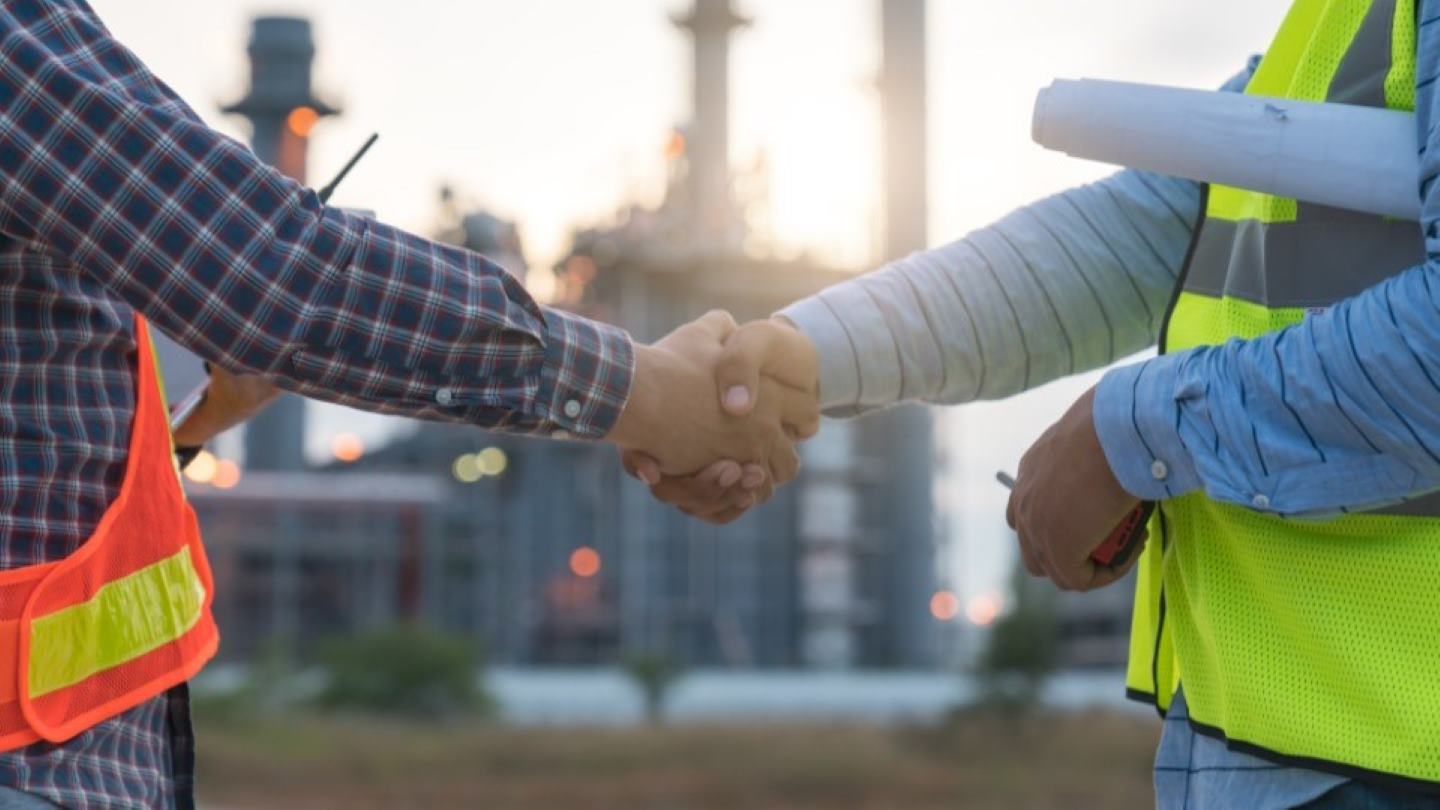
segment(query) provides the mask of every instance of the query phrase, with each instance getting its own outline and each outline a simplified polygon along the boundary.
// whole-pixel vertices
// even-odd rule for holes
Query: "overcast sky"
[[[112,29],[213,125],[238,137],[248,136],[242,122],[219,115],[216,108],[244,93],[249,19],[259,13],[298,13],[313,18],[319,47],[316,88],[345,107],[346,115],[316,128],[310,165],[313,173],[328,176],[372,129],[382,131],[382,142],[337,195],[335,203],[376,209],[382,219],[423,232],[431,229],[438,185],[453,182],[463,197],[519,221],[543,296],[551,261],[564,250],[571,227],[602,220],[628,199],[656,200],[663,177],[661,151],[672,125],[685,122],[689,103],[688,42],[667,22],[688,0],[293,0],[90,0]],[[1041,151],[1029,141],[1030,107],[1037,90],[1056,77],[1102,77],[1201,87],[1216,86],[1265,46],[1289,3],[1284,0],[1209,0],[1203,3],[1144,0],[931,0],[931,240],[948,242],[1030,200],[1101,175],[1108,170]],[[736,0],[756,25],[737,36],[733,66],[733,163],[746,166],[762,151],[769,160],[776,235],[783,251],[807,250],[860,271],[873,265],[878,143],[874,81],[878,59],[878,0]],[[953,473],[940,492],[954,525],[958,554],[949,568],[966,598],[1003,583],[1013,551],[1001,543],[1004,495],[992,478],[997,467],[1013,468],[1021,452],[1094,377],[1051,386],[1008,403],[949,410],[943,416]],[[318,449],[339,429],[376,436],[388,429],[384,422],[326,411],[312,433]]]

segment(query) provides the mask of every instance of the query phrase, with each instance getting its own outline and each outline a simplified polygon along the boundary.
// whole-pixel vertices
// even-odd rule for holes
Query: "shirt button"
[[[1270,505],[1270,500],[1265,494],[1257,494],[1252,499],[1252,505],[1257,509],[1267,509]]]
[[[578,418],[581,413],[582,409],[581,403],[577,400],[572,399],[566,402],[564,406],[564,414],[568,417],[572,419]]]
[[[435,399],[437,403],[443,406],[450,406],[454,401],[454,394],[453,390],[447,387],[438,389],[435,394]]]
[[[569,431],[563,429],[559,429],[551,432],[551,438],[559,440],[565,440],[571,437]]]
[[[1159,481],[1165,481],[1168,477],[1168,467],[1162,460],[1155,460],[1152,464],[1150,470],[1153,478]]]

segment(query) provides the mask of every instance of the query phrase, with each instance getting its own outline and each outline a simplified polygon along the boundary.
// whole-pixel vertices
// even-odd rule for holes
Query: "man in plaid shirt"
[[[723,456],[758,462],[776,482],[793,477],[798,463],[791,441],[814,432],[817,416],[813,393],[770,385],[756,419],[724,416],[711,369],[734,322],[715,312],[652,346],[633,345],[622,331],[537,305],[506,272],[477,255],[320,205],[315,195],[259,162],[247,148],[211,130],[108,31],[83,0],[6,0],[0,12],[0,402],[0,570],[64,559],[89,537],[122,483],[135,397],[133,311],[213,364],[312,397],[375,411],[565,438],[605,440],[659,458],[667,473],[690,473]],[[39,743],[0,756],[0,807],[147,807],[193,805],[193,746],[183,685],[57,745]]]

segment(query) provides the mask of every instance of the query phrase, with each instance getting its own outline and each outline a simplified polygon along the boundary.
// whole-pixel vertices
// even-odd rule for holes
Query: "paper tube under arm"
[[[1237,94],[1085,79],[1056,81],[1038,95],[1033,121],[1033,138],[1039,145],[1078,157],[1205,182],[1216,183],[1329,206],[1418,221],[1420,208],[1416,122],[1413,114],[1385,109],[1336,104],[1303,102]]]

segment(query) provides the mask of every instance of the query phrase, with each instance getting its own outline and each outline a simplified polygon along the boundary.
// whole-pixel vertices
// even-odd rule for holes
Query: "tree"
[[[1034,706],[1045,681],[1055,669],[1058,649],[1058,625],[1054,594],[1045,582],[1030,579],[1018,561],[1012,579],[1013,608],[995,623],[978,667],[983,690],[982,701],[985,705],[1015,711],[1024,711]]]
[[[415,625],[403,624],[349,637],[333,639],[322,646],[320,658],[329,678],[318,702],[326,707],[435,719],[487,710],[489,699],[477,683],[484,660],[472,641]]]
[[[682,673],[680,666],[672,659],[662,654],[652,653],[637,653],[626,656],[623,662],[623,668],[638,688],[644,701],[647,721],[653,725],[663,724],[666,703],[671,689]]]

